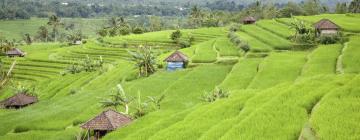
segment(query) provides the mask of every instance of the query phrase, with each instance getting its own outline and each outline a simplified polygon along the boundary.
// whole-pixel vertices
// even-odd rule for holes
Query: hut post
[[[87,132],[87,136],[88,140],[90,140],[90,130],[88,128]]]

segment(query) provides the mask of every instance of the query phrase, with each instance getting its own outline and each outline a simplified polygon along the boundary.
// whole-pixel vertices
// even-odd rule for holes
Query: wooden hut
[[[253,17],[251,16],[247,16],[249,17],[246,17],[242,20],[243,24],[252,24],[256,23],[256,19]]]
[[[25,55],[26,54],[19,49],[17,48],[13,48],[11,49],[7,51],[6,50],[6,55],[9,57],[24,57]]]
[[[314,26],[316,33],[317,36],[328,35],[336,35],[340,29],[340,27],[336,24],[330,20],[328,19],[323,19],[321,20],[314,25]]]
[[[167,63],[167,70],[172,71],[179,69],[184,69],[186,66],[188,62],[188,57],[186,55],[179,51],[177,51],[173,53],[163,61],[166,61]]]
[[[103,112],[94,118],[81,125],[80,127],[84,129],[88,130],[88,134],[89,134],[91,130],[94,131],[94,138],[97,139],[101,138],[103,136],[107,133],[116,129],[120,127],[122,127],[128,124],[132,121],[128,116],[124,115],[113,110],[109,109],[109,110]],[[88,136],[88,138],[90,138],[89,135]]]
[[[7,99],[0,102],[0,104],[6,108],[17,108],[15,109],[21,108],[26,106],[37,102],[38,101],[37,97],[21,93],[15,95],[11,97],[10,97]]]

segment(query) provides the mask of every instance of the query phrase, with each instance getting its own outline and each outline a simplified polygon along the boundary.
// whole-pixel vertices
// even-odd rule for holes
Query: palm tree
[[[117,28],[120,24],[120,19],[116,18],[117,17],[113,17],[109,19],[108,22],[109,28]]]
[[[116,110],[118,106],[123,106],[125,110],[126,111],[121,113],[125,114],[129,114],[129,105],[132,101],[132,98],[126,95],[125,91],[124,91],[122,86],[120,85],[122,84],[118,84],[117,87],[116,93],[109,95],[112,97],[109,99],[107,99],[101,102],[99,103],[101,103],[103,107],[114,107]]]
[[[138,51],[136,52],[129,51],[129,53],[132,57],[130,60],[134,61],[136,63],[135,65],[139,70],[139,76],[146,76],[146,77],[152,74],[156,71],[155,67],[156,63],[156,58],[151,49],[151,47],[143,46],[139,46],[138,49]]]
[[[37,34],[37,38],[43,41],[48,42],[49,33],[48,29],[44,26],[40,26],[38,31]]]
[[[55,15],[53,15],[49,17],[49,20],[47,24],[50,26],[52,26],[52,31],[53,29],[52,36],[53,36],[55,43],[57,40],[58,28],[64,25],[61,21],[61,19]]]

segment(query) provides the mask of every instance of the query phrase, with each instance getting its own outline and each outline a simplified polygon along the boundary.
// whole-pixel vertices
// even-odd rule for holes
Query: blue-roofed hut
[[[188,61],[188,57],[186,55],[179,51],[177,51],[173,53],[163,61],[166,61],[167,63],[167,70],[170,71],[174,71],[178,69],[182,69],[186,68]]]

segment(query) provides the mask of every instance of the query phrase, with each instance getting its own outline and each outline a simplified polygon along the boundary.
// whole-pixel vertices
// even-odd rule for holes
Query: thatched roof
[[[179,51],[177,51],[175,52],[165,59],[164,61],[169,62],[186,62],[188,61],[188,57],[186,55]]]
[[[319,30],[328,29],[336,29],[336,30],[340,28],[339,26],[330,20],[328,19],[323,19],[321,20],[314,25],[316,29],[321,29]]]
[[[84,129],[99,130],[114,130],[127,124],[131,122],[132,120],[127,116],[119,113],[113,110],[109,109],[109,110],[103,112],[99,115],[92,119],[80,126],[80,127]]]
[[[6,52],[7,55],[22,55],[26,54],[19,49],[17,48],[13,48]]]
[[[6,107],[19,106],[23,106],[28,105],[34,103],[38,101],[37,97],[21,93],[20,93],[18,94],[17,94],[7,99],[2,101],[0,104]]]
[[[255,22],[256,20],[254,17],[250,16],[246,17],[243,19],[243,21],[248,22]]]

